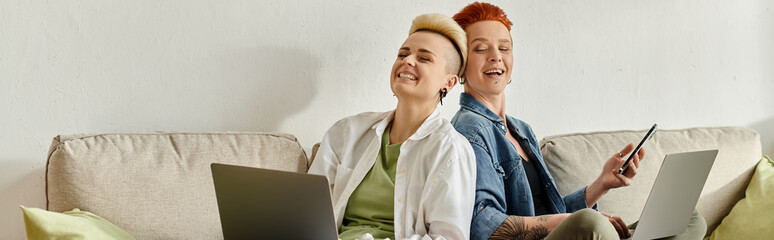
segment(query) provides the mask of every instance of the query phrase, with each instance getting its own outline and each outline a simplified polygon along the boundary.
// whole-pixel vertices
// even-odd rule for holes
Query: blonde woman
[[[309,173],[327,176],[330,183],[335,216],[341,240],[358,239],[368,233],[376,238],[405,239],[468,239],[473,208],[475,184],[475,158],[469,142],[453,128],[449,121],[441,117],[437,108],[442,99],[455,85],[464,68],[467,53],[465,33],[450,17],[437,14],[425,14],[414,19],[408,37],[399,48],[390,75],[390,87],[399,102],[394,110],[386,112],[367,112],[345,118],[335,123],[325,134]]]

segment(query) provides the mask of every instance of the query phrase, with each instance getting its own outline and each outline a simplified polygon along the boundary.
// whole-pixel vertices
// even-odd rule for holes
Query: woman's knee
[[[600,225],[604,223],[610,224],[607,218],[598,212],[592,209],[587,208],[578,211],[570,215],[565,221],[577,222],[577,224],[592,225]]]
[[[596,236],[608,236],[612,238],[617,238],[618,236],[616,231],[610,222],[608,218],[596,211],[588,208],[576,212],[570,215],[565,221],[570,225],[577,229],[576,231]]]
[[[705,219],[696,208],[693,212],[692,216],[686,229],[685,234],[696,237],[701,238],[706,234],[707,229],[707,225]]]

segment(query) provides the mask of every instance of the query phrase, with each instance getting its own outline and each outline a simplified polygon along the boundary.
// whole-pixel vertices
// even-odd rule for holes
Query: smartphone
[[[634,155],[637,154],[646,141],[651,138],[655,131],[657,127],[657,124],[654,124],[644,137],[629,156],[628,158],[619,169],[618,171],[621,175],[622,174],[628,169],[628,165],[631,160],[632,160]]]

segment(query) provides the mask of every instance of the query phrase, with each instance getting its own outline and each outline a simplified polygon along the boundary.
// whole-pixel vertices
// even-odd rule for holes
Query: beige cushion
[[[742,196],[755,166],[762,155],[759,134],[750,129],[739,127],[717,127],[715,128],[696,128],[676,130],[658,130],[646,145],[646,155],[631,186],[610,191],[600,202],[600,210],[620,216],[628,223],[636,221],[639,217],[664,157],[667,153],[672,153],[711,149],[720,149],[698,204],[697,208],[706,219],[709,233],[713,230]],[[621,131],[574,134],[546,137],[541,142],[541,148],[547,165],[556,182],[559,192],[564,195],[572,192],[590,183],[599,175],[604,162],[628,143],[638,143],[647,131]]]
[[[307,168],[311,167],[311,165],[313,162],[316,156],[317,152],[319,149],[321,143],[319,141],[318,143],[314,144],[311,150],[311,155],[307,163]]]
[[[299,172],[307,171],[307,157],[294,136],[274,133],[151,133],[146,134],[112,134],[57,136],[52,144],[48,160],[46,186],[48,210],[59,212],[77,208],[94,213],[113,223],[138,239],[221,239],[222,234],[209,164],[215,162]]]

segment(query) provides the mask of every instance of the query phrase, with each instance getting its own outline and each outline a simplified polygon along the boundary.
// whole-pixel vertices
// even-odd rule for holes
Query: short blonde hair
[[[410,35],[418,31],[429,31],[437,33],[449,39],[460,57],[460,65],[456,75],[460,77],[464,73],[467,55],[467,40],[465,31],[452,18],[441,14],[432,13],[430,14],[424,14],[416,17],[413,21],[408,35]]]

